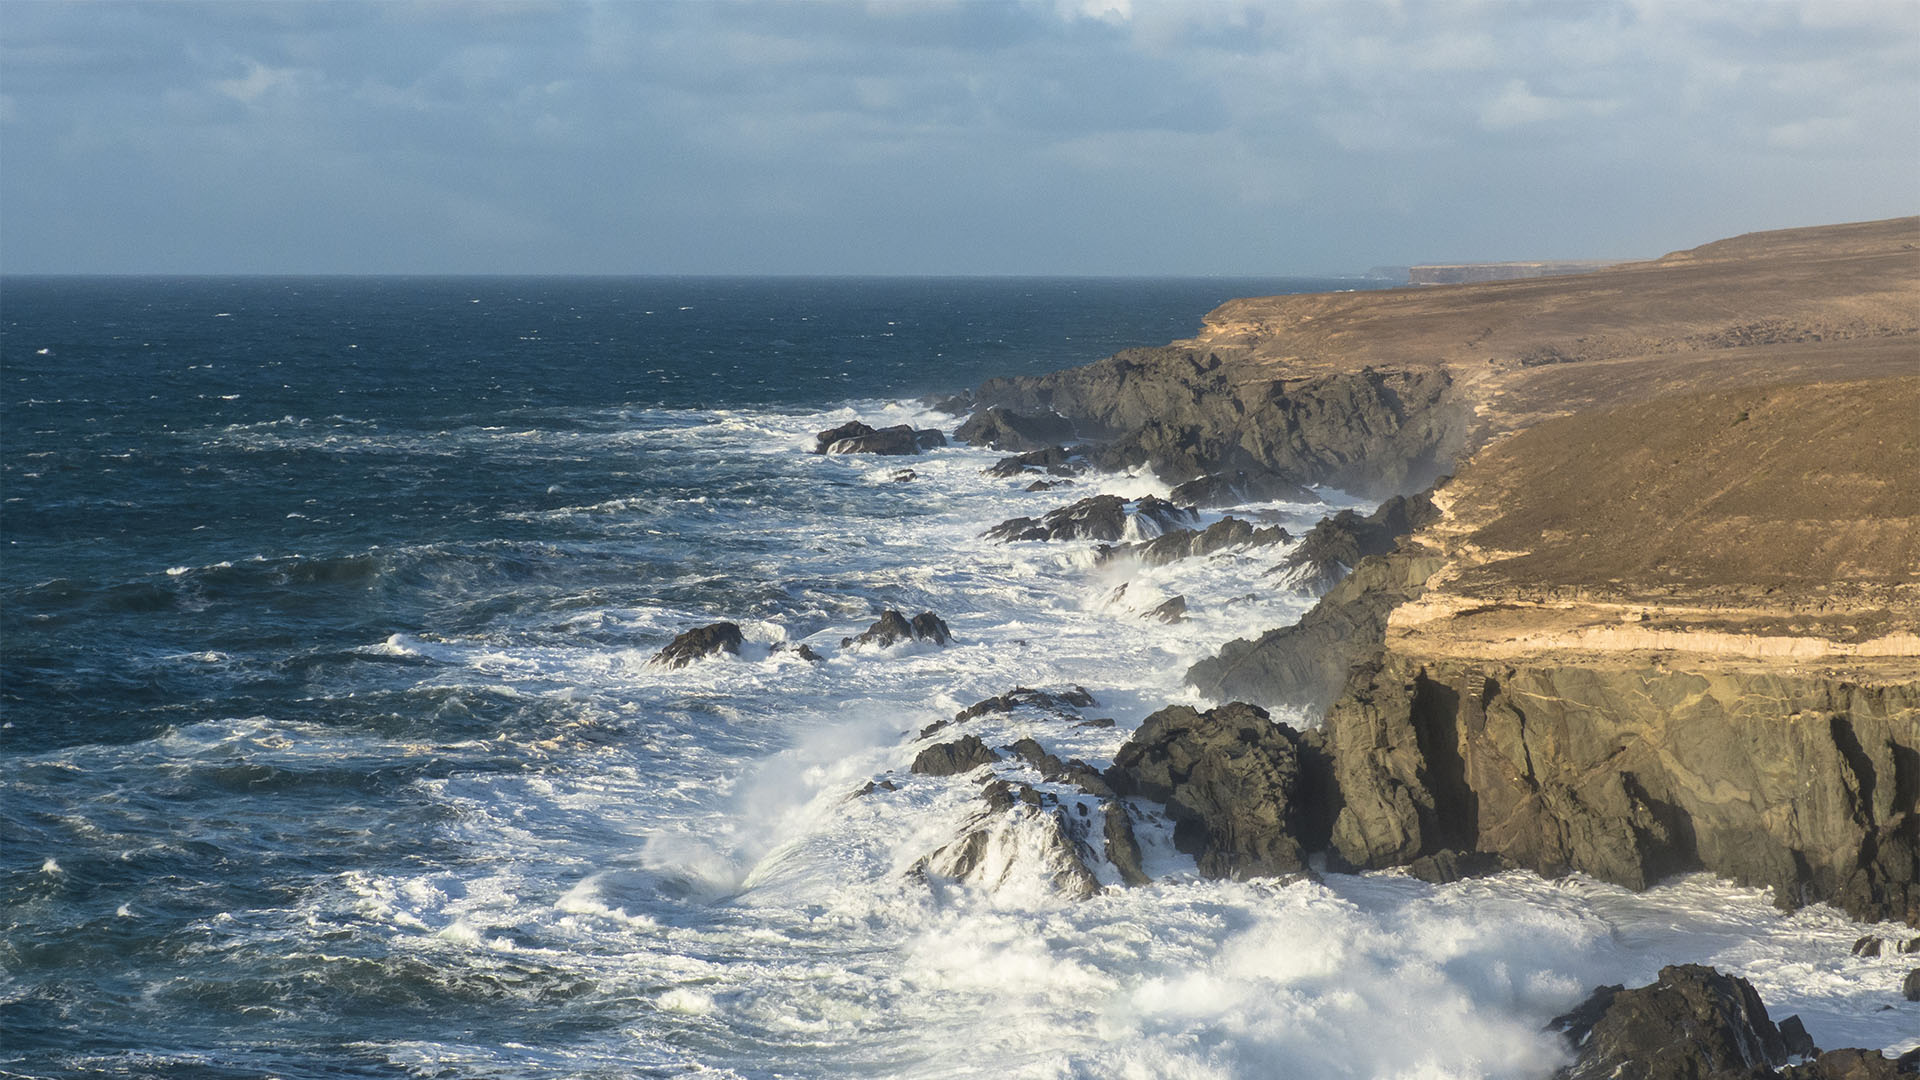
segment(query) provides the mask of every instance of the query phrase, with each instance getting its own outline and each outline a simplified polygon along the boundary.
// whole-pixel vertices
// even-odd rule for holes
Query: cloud
[[[1787,2],[1726,6],[1645,2],[1335,3],[1306,0],[954,3],[341,4],[20,4],[0,26],[8,152],[0,166],[5,269],[218,269],[266,259],[256,228],[224,207],[256,206],[258,221],[334,215],[355,248],[292,236],[271,250],[288,270],[1211,272],[1331,269],[1424,257],[1650,254],[1725,231],[1912,211],[1920,5]]]

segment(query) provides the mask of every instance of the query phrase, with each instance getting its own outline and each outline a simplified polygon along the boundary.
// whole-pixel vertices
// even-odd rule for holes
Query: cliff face
[[[1215,700],[1327,708],[1323,732],[1300,735],[1298,785],[1247,778],[1236,798],[1325,801],[1257,820],[1330,822],[1330,837],[1300,839],[1352,867],[1518,865],[1549,874],[1577,871],[1638,889],[1673,871],[1703,869],[1774,890],[1783,905],[1827,900],[1860,917],[1920,921],[1920,329],[1920,218],[1751,235],[1581,276],[1230,302],[1210,314],[1197,338],[1038,378],[993,381],[979,390],[981,403],[1067,417],[1108,467],[1149,463],[1167,480],[1244,470],[1376,496],[1410,491],[1457,469],[1394,552],[1368,551],[1300,624],[1248,635],[1188,673]],[[1209,803],[1204,828],[1234,836],[1238,809]],[[1214,713],[1186,718],[1198,732]]]
[[[1270,474],[1294,483],[1319,484],[1380,497],[1425,487],[1465,444],[1466,414],[1451,400],[1452,377],[1437,369],[1335,372],[1304,379],[1250,378],[1215,354],[1169,348],[1130,350],[1094,364],[1042,376],[991,380],[976,391],[979,406],[1002,406],[1026,414],[1057,413],[1071,420],[1080,433],[1103,443],[1098,463],[1113,469],[1149,464],[1162,479],[1175,483],[1214,473]]]
[[[1813,673],[1701,672],[1651,665],[1485,665],[1388,655],[1359,669],[1327,718],[1328,746],[1342,798],[1331,841],[1338,859],[1361,869],[1397,865],[1443,850],[1491,852],[1549,876],[1574,871],[1639,890],[1672,873],[1702,868],[1746,884],[1771,888],[1783,906],[1826,900],[1860,918],[1892,918],[1920,924],[1920,816],[1920,681],[1871,684]]]
[[[1390,554],[1368,560],[1297,627],[1222,652],[1281,677],[1238,688],[1284,693],[1300,657],[1346,655],[1359,661],[1325,718],[1326,744],[1343,804],[1332,828],[1331,854],[1357,868],[1393,866],[1444,851],[1490,853],[1547,875],[1575,871],[1638,889],[1674,872],[1703,869],[1772,890],[1784,906],[1826,900],[1861,918],[1920,921],[1920,551],[1920,378],[1773,387],[1663,399],[1544,423],[1481,452],[1432,498],[1440,514]],[[1341,620],[1366,628],[1369,642],[1301,643],[1303,632]]]

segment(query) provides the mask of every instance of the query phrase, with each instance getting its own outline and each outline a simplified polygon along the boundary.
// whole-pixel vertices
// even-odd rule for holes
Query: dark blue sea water
[[[983,542],[986,525],[1064,501],[981,473],[996,455],[957,446],[905,461],[810,456],[811,433],[848,419],[952,425],[911,399],[1187,336],[1222,299],[1350,284],[1291,280],[7,279],[0,298],[0,1071],[31,1076],[1532,1076],[1554,1059],[1538,1023],[1587,987],[1694,957],[1741,969],[1835,1033],[1871,985],[1807,959],[1854,929],[1814,911],[1783,922],[1756,896],[1697,881],[1642,898],[1590,884],[1518,880],[1435,889],[1392,876],[1279,886],[1206,882],[1148,830],[1160,882],[1074,904],[1056,898],[1030,833],[998,835],[993,887],[929,884],[918,862],[969,826],[980,802],[968,784],[904,776],[920,726],[1012,685],[1088,685],[1115,728],[1032,731],[1058,753],[1100,763],[1145,713],[1184,694],[1178,673],[1226,639],[1296,618],[1306,601],[1254,590],[1270,551],[1151,571],[1097,567],[1082,548]],[[886,607],[941,612],[957,636],[953,647],[839,648]],[[722,618],[746,629],[744,654],[669,672],[646,662],[676,631]],[[1246,509],[1302,527],[1345,498]],[[1170,628],[1138,615],[1173,593],[1189,597],[1193,620]],[[1084,490],[1164,491],[1150,475],[1083,480]],[[1413,1013],[1431,1022],[1393,1046],[1377,1034]],[[905,782],[878,799],[850,792],[889,771]],[[804,640],[829,657],[815,666],[773,647]]]

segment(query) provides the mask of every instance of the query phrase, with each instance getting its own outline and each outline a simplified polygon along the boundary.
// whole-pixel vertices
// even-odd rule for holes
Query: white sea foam
[[[563,450],[618,445],[665,461],[748,461],[806,499],[712,490],[672,502],[640,495],[527,513],[542,521],[591,519],[610,536],[686,552],[690,583],[655,604],[570,607],[523,625],[424,629],[363,644],[360,656],[415,660],[419,691],[455,690],[550,706],[542,722],[485,738],[386,738],[259,716],[193,726],[133,748],[89,749],[94,758],[141,754],[192,771],[238,762],[291,771],[344,762],[479,761],[512,754],[525,768],[440,770],[410,781],[410,792],[438,809],[433,839],[450,857],[427,866],[346,871],[312,890],[284,923],[220,931],[263,935],[288,952],[330,953],[321,931],[345,924],[435,971],[489,974],[515,963],[581,980],[632,1018],[549,1072],[641,1066],[760,1075],[774,1059],[791,1075],[1126,1077],[1540,1077],[1562,1054],[1540,1026],[1602,982],[1645,983],[1663,963],[1702,961],[1753,979],[1776,1017],[1798,1012],[1822,1045],[1912,1046],[1917,1007],[1891,1004],[1899,963],[1851,959],[1845,946],[1864,929],[1821,907],[1782,916],[1757,892],[1695,877],[1636,894],[1576,877],[1553,883],[1522,873],[1435,887],[1392,873],[1282,883],[1205,881],[1144,804],[1138,833],[1154,883],[1069,902],[1053,892],[1045,823],[1025,816],[994,826],[982,887],[915,872],[927,857],[982,821],[978,777],[932,778],[908,772],[920,748],[964,730],[997,747],[1030,736],[1056,755],[1103,766],[1144,716],[1173,700],[1202,703],[1181,673],[1228,640],[1297,619],[1309,601],[1260,577],[1286,549],[1227,552],[1150,569],[1124,560],[1095,565],[1091,544],[991,543],[984,528],[1102,491],[1133,497],[1167,490],[1154,476],[1083,477],[1075,487],[1039,494],[981,472],[998,454],[955,446],[900,460],[807,455],[813,433],[857,416],[875,425],[951,423],[909,404],[875,402],[813,415],[683,411],[580,432],[455,431],[443,446],[510,438]],[[1080,727],[1030,710],[990,715],[922,740],[919,729],[1014,686],[1059,689],[1088,687],[1113,727]],[[406,1070],[512,1074],[498,1048],[392,1042],[368,1050]],[[743,652],[673,670],[646,662],[677,631],[727,618],[742,625]],[[886,608],[943,615],[955,642],[840,649]],[[354,441],[370,453],[391,436],[288,421],[222,437]],[[1348,500],[1330,492],[1326,504],[1251,507],[1298,534]],[[1082,797],[1007,758],[987,770],[1074,802]],[[1188,621],[1170,627],[1140,615],[1175,594],[1188,600]],[[741,539],[723,566],[698,565],[698,547]],[[788,641],[818,650],[819,664],[770,647]],[[700,597],[753,597],[739,610]]]

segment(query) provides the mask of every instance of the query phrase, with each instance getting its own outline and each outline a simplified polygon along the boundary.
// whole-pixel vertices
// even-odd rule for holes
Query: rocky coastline
[[[991,722],[1016,714],[1040,732],[1109,725],[1085,689],[1015,687],[919,732],[911,772],[980,785],[979,810],[965,831],[915,865],[922,879],[992,885],[1007,875],[1013,850],[1037,851],[1056,892],[1071,899],[1148,882],[1136,827],[1158,821],[1204,876],[1241,879],[1398,868],[1435,883],[1497,872],[1576,873],[1639,891],[1672,874],[1702,871],[1769,891],[1783,910],[1823,902],[1863,922],[1920,922],[1920,329],[1920,218],[1748,236],[1583,275],[1362,294],[1235,301],[1214,312],[1197,338],[1043,376],[992,380],[942,407],[966,419],[955,438],[1012,454],[990,472],[1041,491],[1089,470],[1151,469],[1171,499],[1096,496],[982,529],[999,541],[1100,541],[1099,557],[1162,561],[1280,545],[1270,571],[1248,587],[1319,596],[1295,625],[1253,628],[1186,675],[1207,708],[1175,703],[1148,716],[1104,766],[1057,756],[1042,737],[997,743]],[[1668,968],[1654,988],[1608,988],[1558,1022],[1574,1061],[1560,1076],[1875,1077],[1920,1073],[1920,1058],[1815,1049],[1793,1023],[1775,1026],[1750,986],[1707,969]],[[1198,530],[1198,508],[1286,497],[1307,487],[1333,488],[1379,503],[1372,514],[1340,513],[1299,539],[1231,517]],[[855,425],[820,434],[817,453],[917,453],[938,435]],[[915,623],[885,639],[943,640]],[[880,798],[895,785],[881,776],[855,795]],[[1148,613],[1178,622],[1181,604]]]

